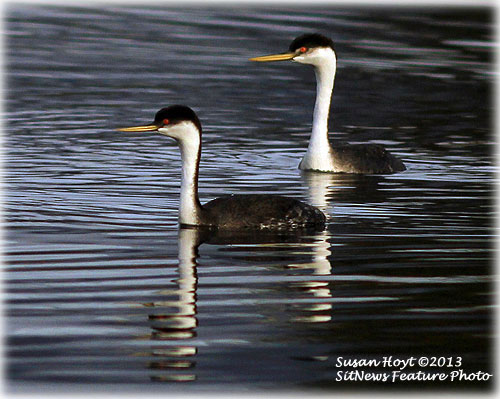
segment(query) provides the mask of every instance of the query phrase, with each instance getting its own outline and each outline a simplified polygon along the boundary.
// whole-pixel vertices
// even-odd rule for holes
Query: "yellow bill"
[[[141,132],[156,131],[158,130],[158,126],[154,125],[145,125],[143,126],[139,126],[116,129],[119,131],[126,132]]]
[[[270,55],[251,58],[248,60],[253,61],[261,62],[280,61],[289,60],[293,59],[296,55],[295,53],[284,53],[280,54],[276,54]]]

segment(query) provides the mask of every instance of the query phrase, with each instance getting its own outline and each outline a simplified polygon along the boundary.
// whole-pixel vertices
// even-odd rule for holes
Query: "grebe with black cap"
[[[325,172],[337,172],[367,174],[388,174],[406,170],[405,166],[401,160],[395,157],[385,150],[382,146],[374,144],[364,144],[331,146],[328,139],[328,120],[336,70],[336,57],[332,40],[320,34],[314,33],[300,36],[293,40],[287,53],[250,58],[253,61],[264,62],[290,60],[304,64],[309,64],[314,67],[317,83],[317,92],[313,118],[312,131],[307,151],[298,167],[303,170],[313,170]]]
[[[182,164],[181,193],[179,215],[179,222],[181,226],[203,226],[234,230],[247,229],[282,229],[307,227],[324,228],[325,216],[319,209],[292,198],[282,196],[262,194],[232,195],[215,199],[203,205],[199,202],[198,191],[198,175],[201,152],[201,145],[202,129],[200,121],[194,111],[187,106],[179,105],[174,105],[162,109],[156,113],[153,123],[148,125],[117,129],[124,132],[145,132],[154,131],[172,138],[176,140],[180,148]]]

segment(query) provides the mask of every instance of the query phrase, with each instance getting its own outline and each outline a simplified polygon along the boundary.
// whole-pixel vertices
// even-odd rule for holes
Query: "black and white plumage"
[[[332,40],[322,35],[316,33],[302,35],[293,40],[287,53],[252,58],[249,60],[263,62],[291,60],[299,63],[312,65],[315,71],[317,83],[317,92],[313,118],[312,131],[307,151],[299,165],[299,169],[327,172],[337,172],[367,174],[388,174],[406,170],[405,166],[401,160],[392,155],[380,145],[370,144],[331,146],[328,139],[328,123],[331,99],[333,91],[336,68],[336,56]]]
[[[195,112],[188,107],[180,105],[174,105],[157,111],[153,124],[120,129],[118,130],[128,132],[139,132],[154,131],[172,138],[176,140],[180,149],[182,161],[181,196],[179,214],[179,223],[183,226],[205,226],[231,230],[252,229],[264,229],[268,230],[298,228],[314,226],[324,229],[325,216],[319,209],[292,198],[275,195],[260,194],[242,195],[231,195],[215,199],[204,205],[200,203],[198,195],[198,179],[199,163],[201,155],[201,143],[202,129],[201,124]]]

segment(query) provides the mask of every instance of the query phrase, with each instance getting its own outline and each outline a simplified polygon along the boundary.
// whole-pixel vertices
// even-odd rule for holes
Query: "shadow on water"
[[[216,231],[204,228],[179,228],[178,241],[178,277],[175,281],[176,285],[175,289],[163,289],[157,293],[170,299],[141,304],[148,309],[149,323],[152,331],[150,335],[140,338],[151,344],[151,351],[133,354],[152,359],[146,367],[151,371],[150,379],[155,382],[185,382],[197,380],[196,367],[198,354],[208,345],[204,342],[200,349],[197,344],[198,314],[197,302],[199,245],[236,245],[245,250],[242,257],[237,259],[244,260],[253,252],[260,254],[261,261],[266,259],[266,253],[275,252],[269,259],[276,262],[276,252],[281,265],[285,257],[296,258],[293,254],[297,251],[312,252],[312,260],[306,263],[287,263],[286,267],[292,269],[304,269],[310,275],[309,279],[290,279],[287,290],[301,292],[302,300],[293,302],[293,306],[283,315],[291,323],[318,323],[331,321],[332,297],[327,279],[331,274],[331,266],[327,258],[330,253],[325,233],[317,233],[313,236],[309,235],[313,230],[300,230],[278,233],[251,231],[241,232]],[[267,317],[276,317],[272,313]]]

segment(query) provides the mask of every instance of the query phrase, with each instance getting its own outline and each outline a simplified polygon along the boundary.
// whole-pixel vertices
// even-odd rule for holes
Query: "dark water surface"
[[[4,16],[6,77],[4,154],[5,178],[4,290],[6,378],[10,391],[50,389],[167,391],[285,389],[439,388],[486,389],[493,381],[398,382],[337,381],[340,374],[357,369],[338,364],[340,357],[356,359],[431,357],[461,358],[461,366],[411,368],[410,372],[495,372],[492,364],[494,141],[492,128],[493,26],[491,9],[365,8],[328,7],[294,8],[208,7],[184,8],[101,6],[78,8],[9,5]],[[177,103],[188,105],[197,111],[205,129],[199,188],[202,203],[225,193],[276,193],[294,196],[322,208],[329,218],[326,232],[306,235],[212,238],[196,248],[201,234],[195,230],[177,230],[180,166],[178,150],[172,141],[159,135],[115,132],[115,128],[150,122],[158,108]],[[316,82],[311,68],[290,63],[251,64],[249,57],[285,51],[293,37],[316,30],[334,38],[339,62],[330,122],[331,140],[381,143],[404,160],[409,170],[387,177],[302,173],[296,168],[308,142]],[[364,367],[364,372],[391,372],[398,368]]]

